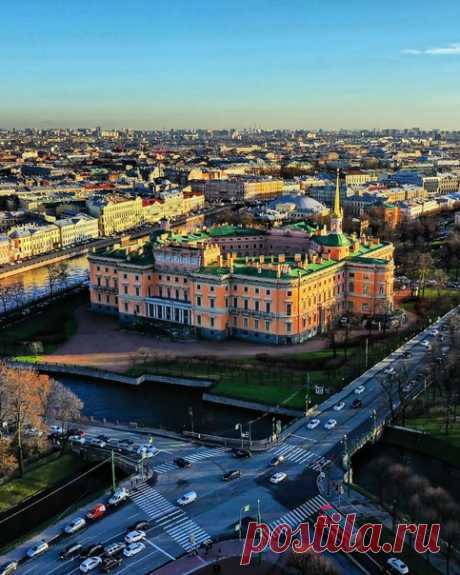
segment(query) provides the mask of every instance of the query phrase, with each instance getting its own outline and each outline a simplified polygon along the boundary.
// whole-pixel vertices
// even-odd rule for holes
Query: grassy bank
[[[443,416],[430,415],[426,416],[413,418],[408,419],[406,423],[407,427],[419,430],[424,432],[443,443],[459,449],[459,462],[460,460],[460,421],[450,422],[447,435],[445,432],[445,425]]]
[[[4,512],[8,509],[17,505],[26,499],[37,494],[41,491],[47,489],[60,482],[75,475],[84,469],[87,464],[82,460],[73,454],[66,454],[61,457],[55,454],[41,461],[37,462],[32,468],[27,471],[22,478],[14,479],[0,486],[0,512]]]

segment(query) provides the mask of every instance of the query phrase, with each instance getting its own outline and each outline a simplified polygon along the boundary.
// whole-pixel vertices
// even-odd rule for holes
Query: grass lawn
[[[38,462],[33,468],[26,472],[22,478],[14,479],[0,486],[0,513],[18,504],[24,500],[64,480],[73,476],[85,468],[86,464],[83,460],[72,454],[66,454],[61,457],[54,455],[47,458],[45,462]]]
[[[442,417],[429,416],[431,417],[420,417],[407,420],[406,425],[409,427],[428,433],[433,437],[451,445],[457,448],[460,448],[460,422],[449,423],[449,433],[445,435],[444,428],[444,422]]]

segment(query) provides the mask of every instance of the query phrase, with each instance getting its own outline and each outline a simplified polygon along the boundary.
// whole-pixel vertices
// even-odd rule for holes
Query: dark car
[[[412,357],[412,355],[411,351],[407,350],[403,352],[402,356],[407,359]]]
[[[127,530],[128,532],[142,530],[140,531],[145,531],[149,529],[151,525],[149,521],[145,520],[140,520],[128,527]]]
[[[119,441],[119,445],[122,446],[129,446],[134,444],[134,441],[128,438],[124,438]]]
[[[0,575],[9,575],[17,570],[18,566],[18,562],[14,561],[11,561],[6,564],[0,567]]]
[[[80,555],[80,557],[85,558],[91,557],[94,556],[101,556],[104,551],[104,547],[102,544],[98,543],[89,546],[81,550]]]
[[[229,481],[240,478],[241,474],[240,470],[231,470],[229,471],[223,475],[223,480],[225,481]]]
[[[361,399],[354,399],[352,403],[351,402],[351,407],[354,409],[361,408],[363,404]]]
[[[189,468],[192,466],[191,462],[186,459],[182,458],[176,458],[174,461],[174,462],[178,467],[183,468]]]
[[[112,557],[117,555],[121,553],[126,547],[126,543],[122,542],[115,542],[110,544],[104,548],[104,556],[107,557]]]
[[[101,434],[97,436],[97,438],[98,440],[103,441],[106,443],[108,443],[110,439],[107,435],[103,434]]]
[[[69,428],[67,432],[67,436],[78,436],[83,437],[85,434],[86,433],[82,430],[77,428]]]
[[[104,559],[101,566],[101,570],[106,573],[108,573],[121,565],[123,561],[123,557],[110,557],[105,559]]]
[[[234,458],[248,458],[252,456],[251,452],[249,450],[241,449],[234,449],[232,453]]]
[[[74,543],[68,546],[60,553],[59,558],[63,560],[65,559],[69,559],[73,558],[77,556],[80,556],[84,546],[78,543]]]

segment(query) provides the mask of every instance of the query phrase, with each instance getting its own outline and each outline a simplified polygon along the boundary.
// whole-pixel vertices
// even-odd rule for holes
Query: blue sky
[[[434,127],[460,130],[460,4],[459,0],[388,0],[384,2],[354,0],[133,0],[19,0],[2,3],[2,33],[0,37],[0,127],[23,127],[90,126],[148,128],[207,127],[284,127],[313,128]]]

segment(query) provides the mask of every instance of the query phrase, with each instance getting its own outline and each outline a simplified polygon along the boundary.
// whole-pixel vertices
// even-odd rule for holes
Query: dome
[[[269,206],[273,209],[282,210],[284,205],[293,205],[297,211],[300,211],[308,213],[322,213],[328,209],[325,206],[313,198],[303,195],[288,194],[276,198],[269,203]]]

